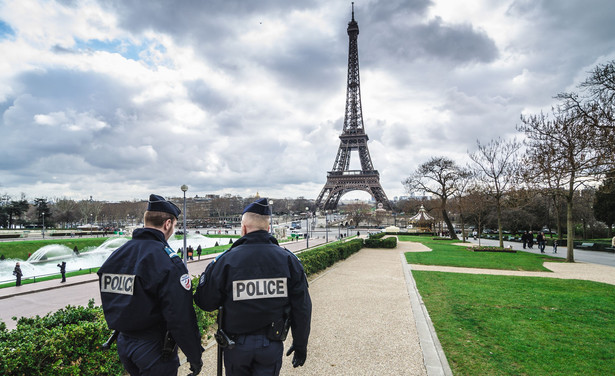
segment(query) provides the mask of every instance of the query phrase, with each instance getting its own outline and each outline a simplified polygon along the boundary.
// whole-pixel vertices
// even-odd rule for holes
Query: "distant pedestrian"
[[[527,241],[528,247],[529,249],[533,249],[534,239],[533,232],[531,231],[530,230],[527,237]]]
[[[66,262],[63,261],[61,264],[57,264],[57,265],[60,269],[61,276],[62,278],[61,283],[67,282],[66,281],[66,276],[65,278],[66,268]]]
[[[538,247],[541,253],[545,253],[544,249],[545,249],[546,244],[546,240],[543,232],[539,232],[536,239],[537,241]]]
[[[20,263],[18,262],[17,262],[14,269],[13,274],[16,278],[16,286],[21,286],[21,281],[23,274],[20,267]]]
[[[557,239],[554,239],[553,242],[553,253],[557,253],[557,248],[558,244],[557,241],[558,243]]]
[[[197,256],[198,256],[198,260],[200,260],[200,257],[202,253],[202,250],[201,245],[199,245],[196,250]]]
[[[193,256],[194,250],[192,246],[190,244],[187,248],[187,257],[189,260],[193,260]]]
[[[528,232],[526,231],[522,234],[521,238],[523,245],[523,249],[526,249],[528,241]]]
[[[78,256],[79,255],[79,251],[77,246],[75,246],[73,250],[74,254]]]

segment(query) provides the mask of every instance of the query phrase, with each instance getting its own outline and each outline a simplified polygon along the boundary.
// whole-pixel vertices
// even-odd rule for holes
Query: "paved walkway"
[[[289,357],[285,357],[281,374],[286,375],[446,375],[451,375],[450,370],[420,298],[417,293],[403,254],[411,249],[416,243],[400,242],[397,249],[364,249],[310,280],[310,292],[313,304],[312,328],[306,364],[302,368],[293,369]],[[217,347],[212,338],[203,356],[205,375],[215,374]],[[188,375],[188,364],[182,364],[180,375]],[[292,340],[290,335],[284,349],[289,347]]]

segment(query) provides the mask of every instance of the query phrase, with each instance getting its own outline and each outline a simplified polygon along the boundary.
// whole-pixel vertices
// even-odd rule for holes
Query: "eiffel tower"
[[[378,171],[374,169],[367,145],[368,137],[364,129],[362,114],[360,91],[358,47],[357,41],[359,32],[358,24],[354,18],[354,3],[352,3],[352,19],[348,24],[347,32],[349,36],[349,47],[347,89],[344,124],[342,133],[339,137],[341,141],[332,171],[327,172],[327,180],[316,201],[316,206],[320,209],[327,210],[336,209],[340,199],[347,192],[357,190],[365,191],[373,197],[377,203],[381,203],[384,208],[391,210],[391,205],[383,189],[380,184]],[[351,151],[358,150],[362,170],[349,170]]]

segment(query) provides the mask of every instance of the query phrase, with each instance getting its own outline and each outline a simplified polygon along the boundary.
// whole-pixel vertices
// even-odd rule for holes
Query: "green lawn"
[[[454,374],[459,375],[613,375],[615,369],[615,286],[595,282],[532,277],[518,277],[418,271],[412,271],[413,275]]]
[[[493,252],[474,252],[463,246],[452,245],[461,241],[445,240],[433,240],[432,237],[420,236],[399,236],[399,241],[409,241],[420,242],[433,250],[430,252],[409,252],[405,254],[408,263],[416,264],[479,268],[532,271],[550,271],[542,265],[544,261],[555,262],[563,262],[563,259],[543,255],[524,252],[511,253]]]

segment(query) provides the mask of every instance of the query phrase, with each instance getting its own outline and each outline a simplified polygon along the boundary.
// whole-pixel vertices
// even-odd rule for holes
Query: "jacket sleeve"
[[[213,261],[207,266],[206,270],[202,273],[193,298],[197,306],[206,311],[213,311],[219,308],[219,307],[223,302],[223,298],[220,284],[223,283],[219,275],[222,271],[223,267],[220,263]]]
[[[289,298],[291,307],[291,325],[293,340],[293,345],[298,348],[306,349],[311,326],[311,322],[312,304],[308,289],[307,277],[299,260],[293,254],[290,258],[292,278],[291,285],[289,290],[290,294]]]
[[[159,297],[161,302],[163,315],[167,324],[167,329],[171,334],[173,338],[186,356],[189,362],[198,362],[201,358],[202,353],[201,338],[192,301],[192,297],[190,279],[188,272],[183,265],[173,265],[173,266],[161,284],[159,291]],[[186,278],[188,278],[188,284],[186,284]]]

